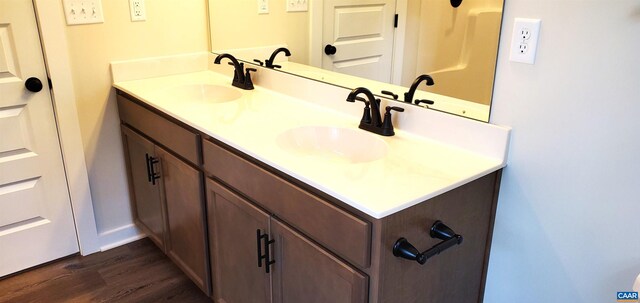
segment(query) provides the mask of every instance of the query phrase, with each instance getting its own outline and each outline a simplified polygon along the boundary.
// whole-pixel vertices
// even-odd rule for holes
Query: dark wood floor
[[[60,302],[211,302],[150,240],[144,239],[108,251],[91,255],[86,257],[76,256],[65,258],[37,268],[15,275],[0,279],[0,302],[45,302],[49,303]]]

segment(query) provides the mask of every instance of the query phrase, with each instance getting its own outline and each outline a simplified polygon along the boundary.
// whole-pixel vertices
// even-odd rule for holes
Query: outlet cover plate
[[[135,22],[136,21],[145,21],[146,19],[146,9],[145,5],[144,0],[129,0],[130,8],[130,13],[131,21]]]
[[[103,10],[101,0],[62,0],[67,24],[68,25],[88,24],[99,23],[104,23]]]
[[[510,61],[531,64],[535,63],[536,54],[539,37],[541,20],[537,19],[515,18],[512,36],[512,40],[510,54]]]
[[[258,6],[258,14],[269,14],[269,0],[257,0]]]

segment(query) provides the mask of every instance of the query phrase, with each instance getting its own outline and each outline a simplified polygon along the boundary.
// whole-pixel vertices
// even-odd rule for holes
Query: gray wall
[[[615,302],[616,291],[628,291],[640,269],[640,0],[604,0],[565,1],[556,0],[507,0],[501,42],[491,123],[513,126],[508,168],[504,172],[498,208],[485,297],[485,302]],[[514,17],[542,18],[541,36],[535,66],[507,61]]]

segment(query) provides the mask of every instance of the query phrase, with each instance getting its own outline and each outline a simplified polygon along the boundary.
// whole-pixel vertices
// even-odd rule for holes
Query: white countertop
[[[341,112],[257,86],[251,91],[241,90],[243,96],[234,101],[223,103],[212,103],[193,100],[178,100],[168,97],[162,89],[189,84],[213,84],[231,87],[229,77],[208,70],[183,74],[136,80],[114,82],[115,87],[133,96],[212,137],[217,139],[278,170],[328,194],[375,218],[381,218],[419,203],[500,169],[505,165],[507,159],[489,156],[437,140],[405,132],[396,128],[396,135],[391,137],[378,136],[358,129],[359,119]],[[277,143],[279,134],[299,126],[324,126],[348,128],[378,137],[387,144],[387,155],[380,159],[363,163],[357,163],[344,158],[294,152],[283,148]]]

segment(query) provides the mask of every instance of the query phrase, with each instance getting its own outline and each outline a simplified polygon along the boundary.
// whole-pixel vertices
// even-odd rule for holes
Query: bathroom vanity
[[[508,139],[508,129],[472,121],[461,121],[489,129],[479,132],[504,140],[498,143],[503,151],[491,156],[485,147],[474,150],[405,132],[399,126],[396,136],[385,138],[357,129],[357,118],[259,86],[254,91],[241,91],[230,87],[230,78],[212,71],[202,71],[180,75],[115,82],[130,186],[137,223],[158,246],[215,302],[482,302],[501,171]],[[434,254],[423,264],[394,255],[394,244],[403,237],[420,252],[445,241],[429,234],[436,221],[446,224],[462,241]],[[198,88],[198,94],[184,93],[185,87]],[[260,71],[262,79],[267,84],[268,71]]]

